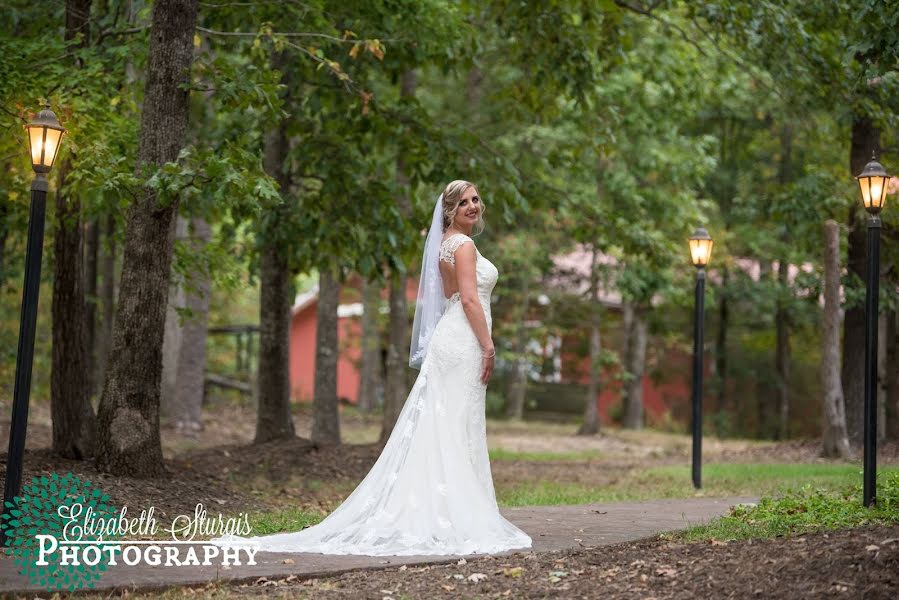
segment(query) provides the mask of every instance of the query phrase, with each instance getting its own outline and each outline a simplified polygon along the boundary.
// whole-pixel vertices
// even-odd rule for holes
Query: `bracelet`
[[[482,353],[482,357],[485,358],[490,358],[495,356],[496,354],[496,350],[494,349],[493,353],[489,355],[487,355]]]

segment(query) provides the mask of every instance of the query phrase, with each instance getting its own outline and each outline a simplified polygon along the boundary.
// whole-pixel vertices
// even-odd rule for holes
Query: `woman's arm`
[[[481,379],[482,383],[486,384],[493,369],[495,349],[480,300],[477,291],[476,268],[476,252],[473,243],[463,243],[455,252],[455,269],[458,289],[463,310],[481,347],[484,358],[484,368]]]

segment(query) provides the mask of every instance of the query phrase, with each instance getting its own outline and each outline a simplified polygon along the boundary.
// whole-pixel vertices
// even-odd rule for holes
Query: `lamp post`
[[[876,502],[877,374],[879,282],[879,253],[881,221],[879,215],[885,200],[889,175],[873,154],[872,159],[857,177],[864,205],[869,214],[867,226],[867,270],[866,309],[864,411],[864,464],[863,505],[871,508]]]
[[[47,175],[53,166],[65,130],[47,104],[26,127],[31,152],[32,166],[36,174],[31,186],[31,202],[27,238],[24,281],[21,310],[17,357],[4,494],[4,504],[13,503],[20,490],[31,380],[40,277],[46,202],[48,187]],[[5,544],[5,533],[0,532],[0,544]]]
[[[705,269],[710,259],[713,241],[705,228],[699,227],[689,239],[689,245],[691,253],[691,259],[696,269],[694,328],[694,338],[692,388],[692,474],[693,485],[697,489],[701,488],[701,452],[702,430],[702,397],[703,375],[703,336]]]

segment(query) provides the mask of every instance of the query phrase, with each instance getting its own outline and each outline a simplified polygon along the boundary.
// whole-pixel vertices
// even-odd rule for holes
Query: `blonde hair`
[[[473,183],[463,180],[454,180],[447,185],[443,193],[443,232],[452,224],[463,194],[469,189],[473,188],[477,189]],[[478,221],[476,225],[480,227],[477,232],[472,235],[478,235],[484,230],[485,224],[483,217],[486,207],[482,197],[480,201],[481,208],[479,212]]]

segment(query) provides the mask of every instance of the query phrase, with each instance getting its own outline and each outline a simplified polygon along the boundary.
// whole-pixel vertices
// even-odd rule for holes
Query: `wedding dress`
[[[365,478],[342,504],[320,523],[302,531],[247,538],[228,535],[211,542],[251,541],[260,551],[368,555],[459,555],[496,552],[531,547],[531,538],[501,515],[497,507],[486,442],[485,398],[486,386],[481,383],[482,350],[464,312],[458,292],[445,301],[445,310],[434,330],[421,369],[383,451]],[[498,276],[497,268],[476,249],[477,292],[490,329],[492,325],[489,301]],[[456,234],[441,243],[438,258],[454,264],[454,253],[462,244],[474,242],[466,235]]]

